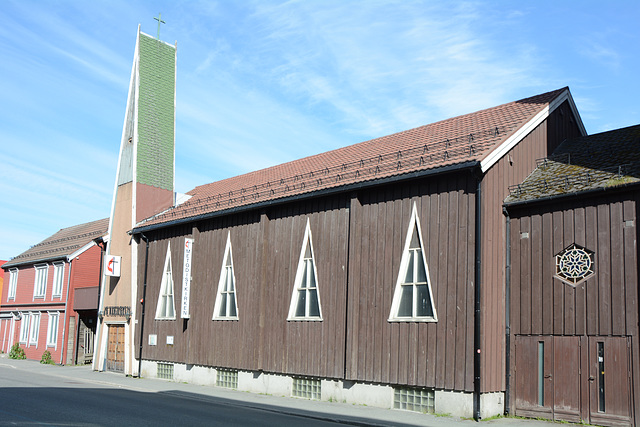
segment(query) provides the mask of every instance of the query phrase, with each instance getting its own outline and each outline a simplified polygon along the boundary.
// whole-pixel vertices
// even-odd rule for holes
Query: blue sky
[[[559,88],[569,86],[589,134],[640,123],[640,2],[634,1],[352,1],[348,0],[258,1],[86,1],[2,0],[0,16],[0,259],[8,260],[62,228],[109,216],[138,23],[146,34],[157,35],[157,14],[162,13],[161,39],[178,45],[176,133],[176,191],[187,192],[195,186]]]

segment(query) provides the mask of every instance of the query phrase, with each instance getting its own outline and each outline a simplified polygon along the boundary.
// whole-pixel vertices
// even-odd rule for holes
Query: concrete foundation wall
[[[394,387],[390,385],[363,383],[357,383],[352,381],[321,379],[321,400],[391,409],[394,405]],[[238,371],[238,385],[237,390],[278,396],[291,397],[293,385],[293,377],[289,376],[262,372]],[[435,390],[435,413],[463,417],[473,417],[473,393]],[[174,368],[174,375],[173,380],[177,382],[186,382],[194,384],[216,386],[217,380],[217,369],[212,367],[180,364],[175,363]],[[481,419],[504,413],[504,393],[486,393],[481,396]],[[157,378],[157,361],[142,361],[142,377]]]

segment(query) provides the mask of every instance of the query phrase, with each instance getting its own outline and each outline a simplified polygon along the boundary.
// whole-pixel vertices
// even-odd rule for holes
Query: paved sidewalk
[[[0,357],[0,369],[16,369],[24,371],[26,375],[45,375],[58,377],[67,384],[78,382],[125,389],[139,392],[172,394],[179,398],[203,400],[220,398],[232,401],[239,407],[258,407],[264,410],[292,414],[298,414],[324,420],[351,425],[364,425],[362,419],[370,420],[365,425],[384,426],[428,426],[441,427],[489,425],[532,427],[548,427],[554,423],[545,421],[508,418],[500,418],[477,423],[472,420],[466,420],[455,417],[426,414],[331,402],[317,401],[244,392],[211,386],[205,386],[174,382],[165,380],[127,377],[118,373],[92,371],[90,366],[73,366],[43,365],[36,361],[10,359],[3,353]]]

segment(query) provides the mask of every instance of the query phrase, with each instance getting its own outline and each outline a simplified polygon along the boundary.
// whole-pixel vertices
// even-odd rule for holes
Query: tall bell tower
[[[138,275],[138,243],[127,233],[139,222],[171,207],[175,202],[175,121],[176,57],[177,47],[141,32],[139,26],[133,62],[110,216],[109,235],[101,284],[98,325],[93,363],[93,369],[121,372],[127,375],[138,375],[134,342],[135,322],[139,296],[136,279]],[[162,21],[158,18],[158,26]]]

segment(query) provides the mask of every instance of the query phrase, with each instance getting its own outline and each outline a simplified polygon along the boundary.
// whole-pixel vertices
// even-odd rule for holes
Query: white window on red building
[[[40,318],[40,313],[31,313],[30,317],[29,336],[29,346],[34,345],[37,347],[39,334]]]
[[[9,280],[8,295],[8,299],[15,299],[17,286],[18,272],[18,268],[14,268],[9,270]]]
[[[41,264],[35,266],[34,296],[34,298],[45,298],[48,267],[47,264]]]
[[[47,347],[57,347],[58,324],[59,322],[59,312],[48,312],[49,318],[47,336]]]
[[[29,335],[30,316],[29,313],[21,313],[20,336],[20,343],[22,343],[27,344]]]
[[[52,293],[52,297],[61,297],[62,295],[63,284],[64,272],[64,266],[65,268],[64,262],[57,262],[52,265],[54,265],[53,286]]]

